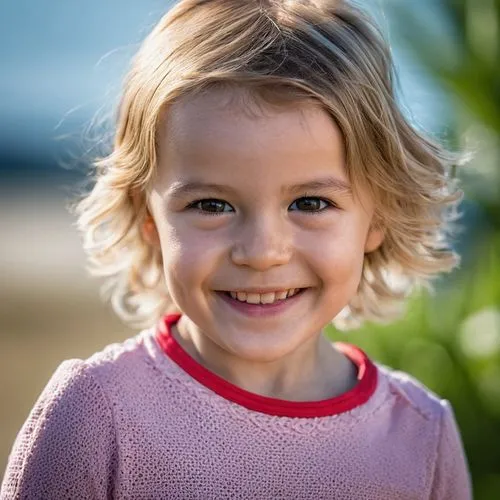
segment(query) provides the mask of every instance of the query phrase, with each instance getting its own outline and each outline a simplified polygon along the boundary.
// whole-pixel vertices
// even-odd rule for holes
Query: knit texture
[[[191,376],[165,353],[151,329],[121,344],[113,344],[86,360],[66,360],[57,370],[44,390],[15,441],[2,484],[0,499],[201,499],[346,499],[365,500],[444,499],[463,500],[471,498],[469,476],[461,442],[450,406],[407,375],[376,365],[376,387],[367,401],[347,411],[327,416],[308,418],[277,416],[255,411],[222,396]]]

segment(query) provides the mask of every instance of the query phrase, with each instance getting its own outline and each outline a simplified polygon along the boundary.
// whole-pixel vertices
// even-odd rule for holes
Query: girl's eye
[[[334,205],[330,202],[321,198],[315,197],[303,197],[296,200],[290,205],[289,210],[297,210],[307,212],[320,212]]]
[[[190,204],[188,208],[196,209],[202,212],[213,214],[228,212],[234,212],[233,208],[226,202],[221,200],[215,199],[205,199],[203,200],[199,200]]]

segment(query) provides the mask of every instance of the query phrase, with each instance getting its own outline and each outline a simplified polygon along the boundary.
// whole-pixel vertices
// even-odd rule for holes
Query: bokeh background
[[[10,0],[0,3],[0,402],[0,472],[4,469],[13,440],[38,395],[59,363],[64,359],[87,356],[111,342],[120,341],[135,333],[119,322],[99,298],[99,283],[87,275],[79,237],[66,207],[82,186],[88,160],[102,151],[111,132],[103,125],[112,114],[129,61],[142,39],[172,2],[155,0],[127,0],[45,1]],[[466,194],[460,233],[454,245],[463,255],[462,268],[437,282],[435,294],[421,293],[411,299],[406,317],[390,326],[368,325],[348,335],[330,330],[332,338],[355,342],[380,362],[411,373],[453,404],[470,464],[476,499],[500,499],[500,12],[500,0],[366,0],[360,2],[376,16],[392,46],[399,76],[399,99],[404,110],[416,126],[440,138],[453,148],[467,148],[475,155],[468,166],[456,169]]]

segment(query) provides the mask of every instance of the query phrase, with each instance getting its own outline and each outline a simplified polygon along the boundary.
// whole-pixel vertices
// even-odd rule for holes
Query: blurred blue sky
[[[78,139],[93,119],[100,119],[110,114],[118,98],[122,79],[131,58],[141,41],[172,2],[164,0],[88,0],[84,2],[73,0],[59,1],[7,0],[0,4],[0,165],[3,179],[33,162],[38,162],[38,169],[50,169],[57,173],[57,160],[60,151],[74,147],[78,156]],[[398,45],[392,34],[391,25],[398,20],[388,18],[388,2],[401,0],[366,0],[361,2],[376,15],[393,48],[401,84],[403,105],[418,124],[431,131],[439,131],[444,125],[448,107],[444,94],[437,89],[417,64]],[[435,1],[422,0],[421,13],[430,19],[436,19]]]

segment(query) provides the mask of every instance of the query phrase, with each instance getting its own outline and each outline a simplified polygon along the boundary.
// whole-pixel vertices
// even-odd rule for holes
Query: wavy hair
[[[385,320],[394,316],[415,286],[429,284],[434,275],[452,269],[459,261],[447,242],[460,193],[450,176],[450,169],[459,159],[412,127],[399,110],[393,89],[393,68],[389,49],[377,27],[363,12],[344,0],[182,0],[162,18],[143,43],[135,57],[125,83],[117,117],[114,143],[110,154],[95,161],[94,188],[75,206],[92,274],[107,277],[106,290],[118,315],[131,324],[145,326],[152,324],[172,307],[163,275],[161,253],[143,238],[141,228],[145,220],[148,190],[157,166],[157,133],[162,117],[179,98],[222,85],[243,87],[258,101],[270,104],[286,104],[314,99],[333,118],[340,129],[345,143],[347,174],[355,189],[362,184],[368,187],[375,201],[375,223],[383,226],[386,238],[377,250],[366,255],[358,292],[334,322],[337,327],[345,327],[364,320]]]

